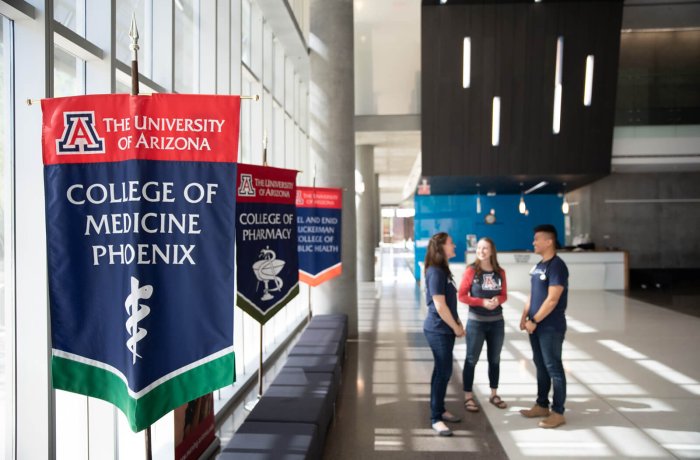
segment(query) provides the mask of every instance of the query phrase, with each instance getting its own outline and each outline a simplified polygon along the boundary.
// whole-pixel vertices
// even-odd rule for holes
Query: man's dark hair
[[[533,233],[541,232],[546,233],[551,237],[555,244],[555,248],[559,248],[560,246],[558,242],[557,230],[553,225],[549,224],[543,224],[535,227]]]

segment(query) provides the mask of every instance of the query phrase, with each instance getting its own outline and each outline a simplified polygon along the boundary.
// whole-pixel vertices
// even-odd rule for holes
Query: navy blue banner
[[[342,274],[341,251],[342,203],[342,189],[336,188],[320,188],[298,187],[297,192],[297,217],[300,281],[312,286],[316,286]]]
[[[260,323],[264,324],[299,293],[296,215],[295,199],[296,191],[296,171],[267,167],[239,164],[236,197],[236,219],[237,304]]]
[[[50,237],[48,241],[53,340],[54,349],[113,367],[126,377],[130,389],[137,393],[153,382],[187,365],[219,352],[233,343],[233,308],[209,308],[213,305],[233,305],[233,289],[211,289],[212,286],[234,286],[234,240],[229,233],[234,226],[235,203],[229,197],[234,195],[235,163],[188,163],[133,160],[128,162],[53,165],[46,166],[46,189],[54,192],[47,195],[47,223]]]
[[[167,95],[133,96],[119,94],[42,99],[43,123],[42,136],[46,206],[48,283],[51,320],[53,387],[106,400],[121,408],[135,432],[143,429],[177,406],[235,382],[235,357],[233,349],[233,313],[235,237],[235,189],[240,97],[234,96]]]

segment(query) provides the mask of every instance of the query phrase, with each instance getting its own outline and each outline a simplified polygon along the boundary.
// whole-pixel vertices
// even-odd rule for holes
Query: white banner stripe
[[[342,265],[342,261],[322,271],[315,275],[309,273],[305,271],[300,269],[299,271],[305,275],[310,277],[311,278],[317,278],[321,276],[325,273],[338,267]]]
[[[299,282],[297,281],[294,286],[293,286],[288,290],[286,295],[281,299],[277,302],[268,308],[267,311],[273,310],[276,307],[282,302],[286,300],[292,300],[288,298],[289,294],[298,286]],[[259,306],[254,302],[249,299],[244,295],[240,292],[238,292],[237,295],[244,299],[248,304],[252,306],[257,310],[264,316],[266,316],[266,311],[261,310]]]
[[[129,396],[135,399],[139,399],[147,394],[155,388],[165,382],[199,366],[215,360],[233,352],[234,347],[232,346],[221,350],[213,354],[194,362],[163,376],[138,392],[134,392],[129,386],[125,375],[111,365],[67,352],[62,350],[52,349],[53,356],[62,358],[105,370],[115,375],[124,382]]]

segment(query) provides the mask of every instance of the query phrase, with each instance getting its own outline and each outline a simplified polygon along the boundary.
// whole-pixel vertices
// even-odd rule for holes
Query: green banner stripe
[[[295,297],[299,294],[299,285],[297,283],[276,306],[265,313],[262,313],[259,308],[240,295],[237,295],[236,304],[238,306],[258,322],[264,324],[269,320]]]
[[[135,399],[129,396],[127,386],[117,375],[103,369],[56,356],[52,357],[52,379],[54,388],[81,394],[105,400],[117,406],[126,416],[134,433],[143,430],[175,408],[194,399],[235,382],[235,354],[231,353],[180,374],[156,387],[141,398]]]

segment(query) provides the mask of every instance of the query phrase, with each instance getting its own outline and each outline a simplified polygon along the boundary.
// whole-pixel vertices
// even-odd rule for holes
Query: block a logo
[[[251,174],[241,174],[240,179],[241,179],[239,188],[238,189],[238,196],[251,197],[256,197],[256,191],[253,185],[252,176]]]
[[[104,139],[98,136],[94,124],[95,117],[94,112],[64,112],[64,130],[61,139],[56,140],[56,151],[57,155],[70,154],[104,154]]]

